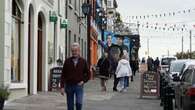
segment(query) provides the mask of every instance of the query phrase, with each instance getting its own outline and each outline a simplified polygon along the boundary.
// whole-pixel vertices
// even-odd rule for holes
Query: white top
[[[121,59],[119,62],[115,73],[117,78],[121,77],[130,76],[132,75],[132,71],[128,60],[124,59]]]

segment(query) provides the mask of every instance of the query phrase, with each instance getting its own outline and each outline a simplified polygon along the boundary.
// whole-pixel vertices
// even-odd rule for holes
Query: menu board
[[[60,87],[60,82],[62,71],[63,68],[61,67],[55,67],[51,69],[50,74],[51,72],[50,77],[50,91],[54,91],[59,89]]]
[[[159,74],[156,72],[150,71],[148,71],[144,73],[141,75],[141,90],[140,94],[141,98],[143,96],[159,96]]]

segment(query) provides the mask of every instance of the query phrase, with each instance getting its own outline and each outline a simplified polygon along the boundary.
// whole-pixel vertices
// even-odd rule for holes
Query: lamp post
[[[87,48],[88,46],[87,51],[87,60],[89,65],[91,65],[90,56],[91,56],[90,51],[90,24],[91,26],[90,22],[91,18],[90,20],[91,14],[91,5],[89,1],[90,0],[87,0],[87,4],[86,2],[82,4],[82,12],[84,15],[85,16],[80,18],[86,18],[87,16]]]

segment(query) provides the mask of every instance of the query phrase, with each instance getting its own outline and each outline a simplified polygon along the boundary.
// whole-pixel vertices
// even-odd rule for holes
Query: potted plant
[[[0,110],[3,110],[4,106],[5,99],[6,100],[7,100],[10,94],[9,89],[8,91],[8,87],[0,86]]]

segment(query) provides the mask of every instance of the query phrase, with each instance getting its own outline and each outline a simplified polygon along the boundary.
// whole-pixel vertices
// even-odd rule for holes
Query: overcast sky
[[[195,36],[195,28],[192,28],[192,24],[195,24],[195,0],[117,0],[118,2],[118,9],[117,9],[121,14],[123,21],[128,22],[135,22],[139,21],[141,24],[145,24],[147,22],[150,24],[159,23],[159,27],[164,24],[177,24],[180,29],[180,25],[186,24],[188,29],[192,29],[193,31],[193,36]],[[189,49],[189,31],[167,31],[150,29],[144,28],[140,28],[141,44],[140,52],[139,53],[140,57],[148,56],[147,51],[147,39],[149,42],[149,55],[153,57],[161,57],[162,55],[166,55],[168,54],[173,55],[177,52],[181,52],[182,36],[184,36],[184,51],[190,50]],[[132,20],[130,16],[140,16],[156,14],[160,14],[172,12],[176,12],[186,10],[191,9],[192,9],[190,13],[187,13],[177,14],[174,16],[168,16],[160,18],[151,17],[148,19]],[[193,37],[192,42],[192,50],[195,51],[195,37]]]

